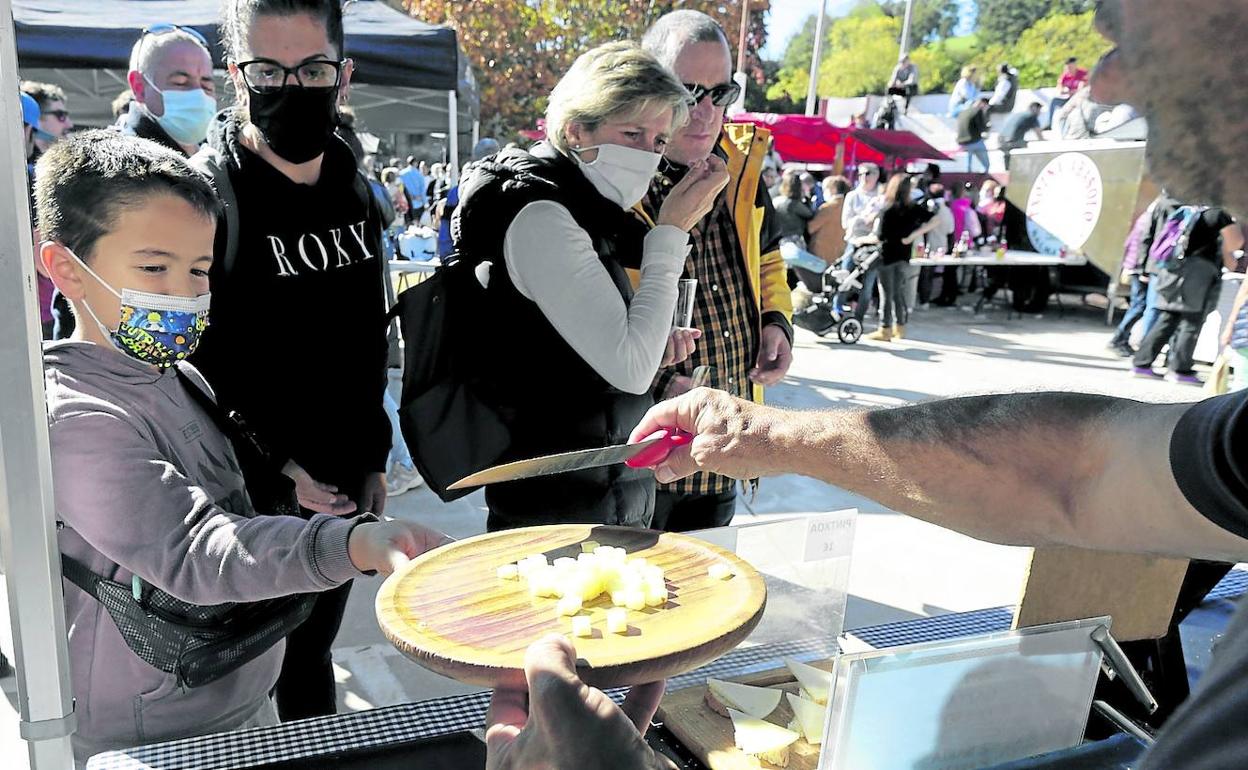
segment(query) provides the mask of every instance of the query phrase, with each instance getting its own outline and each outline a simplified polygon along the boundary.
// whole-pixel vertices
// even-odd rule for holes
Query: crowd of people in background
[[[968,181],[946,187],[939,166],[930,164],[919,174],[899,169],[884,179],[884,170],[869,161],[854,168],[856,183],[852,187],[846,176],[831,174],[808,187],[800,181],[808,172],[786,169],[772,192],[781,237],[780,250],[790,271],[799,310],[814,296],[837,282],[825,279],[838,268],[840,278],[859,268],[861,284],[852,298],[838,289],[831,298],[838,315],[851,314],[862,320],[874,306],[881,325],[865,339],[884,342],[905,337],[907,322],[916,308],[956,306],[962,292],[982,292],[971,308],[978,315],[1004,283],[1003,268],[910,264],[914,256],[939,258],[982,249],[1004,248],[1007,243],[1005,188],[988,176],[977,192]],[[817,188],[824,194],[821,204],[811,192]]]
[[[24,83],[22,99],[45,349],[63,557],[78,579],[67,590],[79,716],[74,748],[80,759],[108,748],[333,713],[336,706],[331,654],[353,579],[441,543],[441,534],[415,524],[378,520],[389,498],[421,484],[420,468],[399,427],[402,408],[388,386],[386,261],[402,257],[405,238],[437,239],[437,255],[448,272],[468,270],[489,298],[477,316],[493,333],[449,342],[480,364],[473,377],[486,408],[506,416],[509,458],[623,442],[651,404],[692,389],[697,371],[713,386],[752,401],[783,378],[793,358],[790,294],[764,169],[769,150],[750,127],[724,124],[724,111],[738,97],[727,35],[710,17],[687,10],[657,20],[643,41],[610,43],[581,55],[549,96],[546,139],[527,149],[482,138],[463,168],[386,154],[346,103],[354,64],[345,56],[342,10],[334,0],[242,0],[229,5],[220,24],[233,100],[220,104],[207,41],[193,27],[152,23],[133,44],[126,92],[114,102],[115,125],[73,134],[65,93],[52,85]],[[489,530],[567,520],[687,531],[727,524],[736,512],[737,481],[709,473],[658,486],[652,473],[621,467],[486,487]],[[99,577],[141,585],[173,604],[278,602],[270,627],[239,639],[246,649],[192,688],[179,687],[183,648],[148,654],[138,631],[118,634],[87,587]],[[678,282],[693,279],[698,286],[688,325],[674,321]],[[817,208],[825,196],[808,173],[784,182]],[[122,469],[84,459],[107,443],[109,456],[151,459]],[[517,372],[558,371],[561,388],[533,376],[517,387]],[[839,220],[824,213],[822,241],[839,241]],[[136,505],[147,512],[141,539],[127,518]],[[461,443],[470,449],[483,427],[464,423]],[[162,618],[158,633],[180,634],[177,619]],[[165,437],[182,430],[189,449]]]

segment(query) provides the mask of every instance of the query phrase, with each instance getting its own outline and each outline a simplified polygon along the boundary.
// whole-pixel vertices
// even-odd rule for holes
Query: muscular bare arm
[[[633,434],[640,438],[662,427],[676,426],[694,433],[695,441],[655,470],[661,482],[704,469],[739,478],[797,472],[876,500],[900,512],[986,540],[1015,545],[1065,544],[1088,548],[1235,561],[1248,559],[1248,542],[1210,523],[1186,501],[1171,472],[1168,443],[1179,419],[1190,405],[1155,405],[1101,396],[1061,393],[1010,394],[959,398],[873,411],[790,412],[751,404],[718,392],[701,389],[654,407]]]

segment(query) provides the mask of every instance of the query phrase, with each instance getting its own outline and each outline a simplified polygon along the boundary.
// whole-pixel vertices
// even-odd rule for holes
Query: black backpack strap
[[[98,588],[99,584],[106,579],[90,570],[82,563],[62,552],[61,557],[62,572],[63,576],[76,586],[98,601],[102,601]]]
[[[223,204],[224,212],[223,224],[226,232],[226,245],[222,260],[223,275],[230,275],[238,257],[239,237],[239,217],[237,197],[233,189],[225,156],[213,147],[205,144],[189,161],[193,167],[209,176]]]

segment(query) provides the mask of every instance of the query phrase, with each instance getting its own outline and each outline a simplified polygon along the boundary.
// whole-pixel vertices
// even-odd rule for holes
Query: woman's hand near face
[[[656,221],[658,225],[672,225],[688,232],[710,211],[716,198],[729,181],[726,165],[719,157],[712,155],[704,160],[691,163],[686,174],[672,189],[663,203]]]

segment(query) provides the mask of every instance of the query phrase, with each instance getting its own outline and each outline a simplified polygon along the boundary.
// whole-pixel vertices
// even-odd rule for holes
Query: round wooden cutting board
[[[527,646],[550,632],[568,634],[577,649],[579,674],[586,683],[602,688],[638,684],[667,678],[712,661],[744,640],[762,617],[767,595],[763,578],[755,569],[731,552],[690,536],[615,526],[555,525],[509,530],[477,536],[431,551],[406,564],[387,579],[376,597],[377,618],[385,635],[404,654],[430,670],[468,684],[492,687],[515,681],[522,670]],[[587,603],[580,614],[592,618],[591,637],[571,637],[571,618],[557,615],[555,598],[530,598],[526,580],[500,580],[496,568],[535,554],[545,554],[552,563],[557,557],[577,557],[585,540],[626,549],[630,558],[640,556],[663,569],[669,592],[668,605],[629,612],[627,633],[608,633],[605,614],[612,604],[606,595]],[[709,577],[708,568],[717,562],[729,565],[734,575],[726,580]]]

